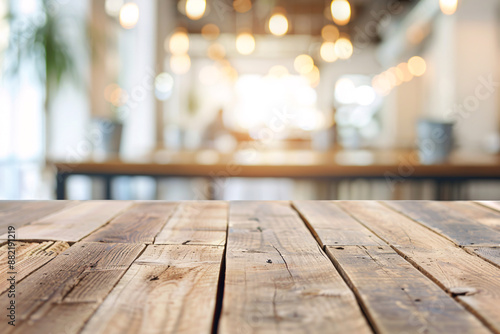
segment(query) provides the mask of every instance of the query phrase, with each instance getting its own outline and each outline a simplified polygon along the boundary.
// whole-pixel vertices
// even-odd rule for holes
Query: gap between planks
[[[228,215],[229,207],[225,202],[218,203],[179,203],[174,212],[156,235],[157,236],[163,233],[160,245],[155,237],[154,244],[147,245],[143,252],[150,252],[152,248],[172,249],[177,248],[187,254],[194,250],[201,250],[205,249],[220,250],[221,255],[217,269],[217,281],[212,285],[215,290],[213,301],[214,305],[212,314],[208,323],[207,323],[205,314],[203,323],[209,325],[208,332],[217,333],[222,307],[222,302],[224,290],[225,276],[226,245],[228,225]],[[213,239],[207,238],[208,243],[204,243],[203,239],[199,239],[194,243],[184,242],[175,235],[164,233],[178,228],[185,229],[185,223],[192,224],[195,226],[191,231],[187,230],[185,231],[195,233],[200,230],[215,230],[219,233],[224,232],[224,242],[221,244],[209,244]],[[83,327],[83,332],[102,332],[104,327],[98,324],[109,320],[103,318],[103,310],[109,309],[109,305],[110,301],[106,301],[99,308],[89,319]],[[108,295],[107,299],[115,299],[119,291],[127,292],[123,289],[124,280],[130,284],[138,284],[137,280],[129,277],[132,267],[134,272],[143,269],[139,269],[133,264],[139,264],[141,257],[140,255],[127,270],[124,276],[115,286]],[[203,215],[204,209],[212,213],[209,217],[219,217],[218,223],[212,219],[205,220]],[[166,235],[170,235],[176,239],[175,243],[170,243]],[[184,318],[179,318],[175,321],[185,324]],[[222,221],[224,230],[223,232],[220,228]],[[189,298],[183,302],[189,304]],[[189,233],[185,233],[185,236],[189,236]],[[160,278],[161,281],[166,278]],[[166,289],[164,292],[169,293]]]
[[[484,208],[465,202],[435,202],[423,201],[419,202],[411,201],[381,201],[380,203],[389,209],[398,213],[406,217],[414,222],[448,240],[460,248],[486,261],[499,268],[500,268],[500,232],[497,228],[500,224],[500,214],[492,212]]]
[[[98,243],[79,243],[60,254],[46,265],[35,271],[18,285],[19,293],[18,299],[19,307],[15,330],[25,333],[36,333],[42,331],[51,331],[72,333],[79,331],[120,279],[130,266],[144,249],[143,245],[108,244]],[[13,328],[3,328],[3,322],[0,326],[6,332],[10,332]],[[37,285],[44,283],[44,290]],[[103,284],[95,286],[95,280]],[[4,293],[1,298],[6,298]]]
[[[446,288],[409,259],[405,254],[386,242],[381,240],[380,244],[363,230],[376,234],[358,219],[352,216],[349,210],[339,207],[331,202],[328,210],[328,203],[324,202],[323,206],[305,201],[293,202],[294,209],[298,211],[307,226],[313,230],[318,242],[324,247],[333,263],[355,294],[361,307],[374,328],[379,332],[376,322],[384,328],[381,333],[389,333],[408,330],[408,328],[401,328],[405,323],[393,323],[380,317],[381,309],[377,302],[374,305],[372,293],[367,293],[370,289],[370,284],[362,284],[364,275],[369,275],[361,269],[357,269],[356,263],[361,264],[359,258],[354,254],[364,254],[361,248],[376,264],[379,260],[386,261],[390,259],[400,263],[391,269],[390,281],[388,281],[387,289],[394,288],[402,284],[398,275],[413,277],[415,281],[411,281],[410,290],[402,295],[398,288],[395,292],[395,300],[405,303],[411,295],[424,297],[419,307],[408,305],[415,308],[416,314],[421,314],[426,308],[425,304],[432,309],[433,303],[438,302],[446,306],[446,317],[434,318],[433,322],[428,323],[431,331],[439,333],[448,327],[442,327],[447,318],[457,317],[460,321],[448,325],[459,331],[468,329],[468,333],[485,333],[484,321],[479,321],[476,312],[467,312],[461,307],[463,303],[448,292]],[[352,282],[351,273],[359,283]],[[382,279],[384,275],[376,274],[377,278]],[[402,267],[414,269],[407,272]],[[373,292],[376,296],[378,290],[376,288]],[[394,308],[393,312],[398,312],[398,308]],[[391,268],[390,261],[386,263]],[[373,264],[369,262],[362,266]],[[392,249],[390,252],[383,249]],[[318,227],[323,228],[317,232]],[[327,230],[328,225],[333,225]],[[387,311],[383,308],[382,313]],[[333,239],[328,237],[334,235]],[[346,266],[347,271],[342,267]],[[372,253],[377,259],[373,258]],[[341,260],[337,259],[339,255]]]
[[[220,333],[270,332],[286,332],[294,333],[335,331],[344,332],[369,333],[373,332],[354,295],[331,261],[318,244],[311,232],[288,202],[275,202],[250,201],[246,202],[231,202],[230,227],[228,235],[226,281]]]
[[[226,237],[225,244],[218,247],[224,247],[221,263],[218,282],[216,298],[215,310],[213,319],[212,328],[211,334],[218,334],[219,324],[220,326],[220,321],[222,313],[223,302],[225,282],[226,263],[227,247],[228,236],[229,224],[229,220],[226,229]],[[229,204],[228,206],[228,218],[229,216]]]
[[[454,259],[452,252],[459,252],[454,255],[459,255],[464,262],[468,261],[466,254],[476,260],[470,263],[475,265],[475,270],[470,269],[466,266],[457,273],[454,266],[448,266],[446,273],[439,265],[447,264],[441,258],[432,258],[440,269],[438,272],[432,265],[428,270],[422,266],[426,263],[416,247],[417,254],[413,254],[412,248],[390,240],[399,237],[391,235],[397,231],[388,232],[387,227],[379,227],[373,221],[369,222],[362,216],[367,214],[363,212],[360,217],[347,210],[346,206],[351,209],[360,203],[340,201],[339,206],[365,227],[382,239],[395,251],[452,297],[486,326],[490,330],[495,333],[500,333],[499,316],[488,307],[488,302],[492,302],[490,295],[493,290],[481,285],[479,289],[467,287],[463,288],[455,286],[458,280],[463,279],[470,282],[464,284],[475,285],[483,279],[487,279],[484,274],[491,271],[495,272],[499,269],[475,254],[471,254],[453,242],[428,227],[414,221],[389,207],[376,202],[370,204],[366,211],[373,210],[378,204],[387,218],[383,220],[375,216],[380,222],[397,218],[399,222],[393,221],[388,224],[397,226],[402,221],[407,221],[408,224],[414,225],[415,232],[421,228],[421,233],[425,234],[435,243],[445,247],[444,252]],[[476,270],[480,270],[483,266],[489,270],[482,269],[484,275],[478,276]],[[431,266],[432,261],[426,265]]]

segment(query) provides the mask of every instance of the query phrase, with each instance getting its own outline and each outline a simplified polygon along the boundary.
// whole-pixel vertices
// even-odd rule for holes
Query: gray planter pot
[[[418,121],[417,128],[418,145],[420,162],[423,164],[437,164],[445,162],[448,158],[453,148],[454,143],[453,134],[453,123],[448,123],[425,119]]]
[[[93,121],[92,132],[93,144],[94,150],[94,154],[100,157],[105,156],[103,157],[109,158],[118,157],[120,152],[123,127],[122,123],[105,119],[96,119]]]

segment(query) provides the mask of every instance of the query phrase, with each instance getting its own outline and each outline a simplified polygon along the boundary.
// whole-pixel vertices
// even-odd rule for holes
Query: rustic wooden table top
[[[457,151],[452,153],[447,162],[440,164],[426,165],[419,163],[418,152],[410,150],[335,150],[323,152],[307,150],[267,150],[263,151],[253,150],[241,151],[231,154],[222,154],[212,150],[169,152],[161,152],[132,161],[110,160],[100,161],[64,161],[52,162],[58,173],[77,174],[155,175],[183,176],[262,177],[288,177],[292,178],[323,177],[353,177],[357,176],[372,177],[403,176],[408,178],[437,176],[465,178],[500,177],[500,155],[491,155]]]
[[[500,202],[387,202],[363,201],[243,202],[191,202],[69,201],[27,202],[0,202],[0,226],[2,230],[0,299],[3,315],[0,324],[0,333],[344,333],[500,333]]]

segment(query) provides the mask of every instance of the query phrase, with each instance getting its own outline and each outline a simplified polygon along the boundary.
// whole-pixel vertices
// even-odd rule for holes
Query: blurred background
[[[0,0],[0,199],[228,199],[500,199],[500,109],[499,100],[500,2],[496,0],[287,0]]]

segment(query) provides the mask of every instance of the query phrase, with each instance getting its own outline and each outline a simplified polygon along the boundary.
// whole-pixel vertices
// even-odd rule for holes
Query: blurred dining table
[[[171,151],[163,150],[132,159],[115,158],[99,159],[90,159],[78,161],[51,161],[56,173],[56,191],[57,199],[66,199],[66,179],[73,175],[84,175],[102,178],[105,184],[105,199],[111,199],[111,184],[114,177],[121,176],[148,176],[156,178],[183,177],[202,177],[212,181],[221,178],[239,177],[244,178],[279,178],[302,179],[321,179],[333,182],[352,179],[381,179],[396,185],[401,182],[409,180],[430,180],[436,183],[436,199],[442,199],[443,185],[459,184],[465,181],[478,180],[500,180],[500,155],[471,152],[454,151],[445,162],[431,165],[421,163],[416,150],[393,149],[377,150],[340,150],[318,151],[303,149],[286,150],[281,149],[258,150],[250,148],[228,153],[223,153],[213,150],[181,151]]]

